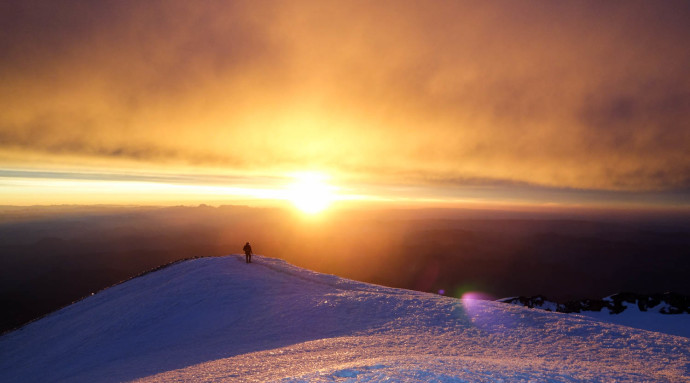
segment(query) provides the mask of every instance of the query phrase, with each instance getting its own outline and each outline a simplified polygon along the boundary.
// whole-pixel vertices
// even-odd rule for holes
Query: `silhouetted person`
[[[245,253],[246,257],[246,263],[251,263],[252,248],[249,242],[248,242],[244,245],[243,249]]]

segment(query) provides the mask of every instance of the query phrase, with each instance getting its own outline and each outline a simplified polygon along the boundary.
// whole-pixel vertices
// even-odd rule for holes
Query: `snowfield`
[[[571,301],[577,309],[578,314],[593,318],[600,321],[612,323],[658,332],[682,336],[690,338],[690,314],[683,302],[677,302],[673,305],[667,302],[661,301],[652,306],[648,306],[645,302],[649,302],[648,297],[642,294],[623,293],[616,294],[618,303],[614,304],[610,296],[601,301],[584,300],[580,301]],[[573,305],[561,304],[546,300],[542,295],[533,297],[514,297],[499,299],[498,301],[547,311],[572,313]],[[613,310],[609,307],[596,307],[606,301],[612,302],[613,306],[621,305]],[[644,311],[641,309],[637,299],[643,300]],[[668,312],[676,312],[669,315]]]
[[[181,381],[230,382],[255,381],[290,382],[494,382],[655,381],[690,382],[690,338],[626,327],[575,314],[554,313],[491,301],[465,300],[362,283],[298,268],[278,259],[256,256],[253,264],[245,264],[241,255],[184,261],[109,288],[0,338],[0,382],[113,382],[122,381],[161,382]]]

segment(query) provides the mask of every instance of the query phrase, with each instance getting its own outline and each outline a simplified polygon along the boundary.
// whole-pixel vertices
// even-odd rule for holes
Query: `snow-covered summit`
[[[464,300],[368,284],[308,271],[275,259],[258,256],[252,264],[244,264],[244,257],[236,256],[197,259],[178,263],[113,287],[0,337],[0,381],[44,382],[59,381],[125,381],[139,379],[150,382],[185,381],[434,381],[449,382],[472,381],[575,381],[580,380],[651,381],[687,381],[690,377],[690,342],[688,338],[628,328],[577,315],[553,313],[488,301]]]

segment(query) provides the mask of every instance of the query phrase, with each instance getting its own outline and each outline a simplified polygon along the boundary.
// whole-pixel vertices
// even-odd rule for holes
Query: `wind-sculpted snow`
[[[301,269],[279,260],[258,256],[252,264],[244,264],[244,257],[234,256],[196,259],[178,264],[110,288],[0,338],[0,381],[44,382],[61,381],[118,381],[139,380],[146,382],[195,381],[355,382],[362,381],[432,381],[437,382],[500,381],[690,381],[690,339],[599,322],[581,315],[552,313],[489,301],[463,300],[357,282]]]

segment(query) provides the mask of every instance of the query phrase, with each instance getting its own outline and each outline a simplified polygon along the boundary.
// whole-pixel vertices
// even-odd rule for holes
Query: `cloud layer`
[[[398,182],[470,184],[479,178],[489,183],[517,182],[549,187],[636,191],[688,189],[690,182],[690,77],[686,74],[690,64],[690,5],[686,2],[480,2],[261,2],[113,1],[91,2],[12,1],[0,4],[0,20],[4,30],[0,37],[0,103],[0,162],[16,164],[29,154],[55,163],[68,156],[169,166],[185,165],[223,168],[229,171],[286,171],[316,168],[368,180],[381,179]]]

